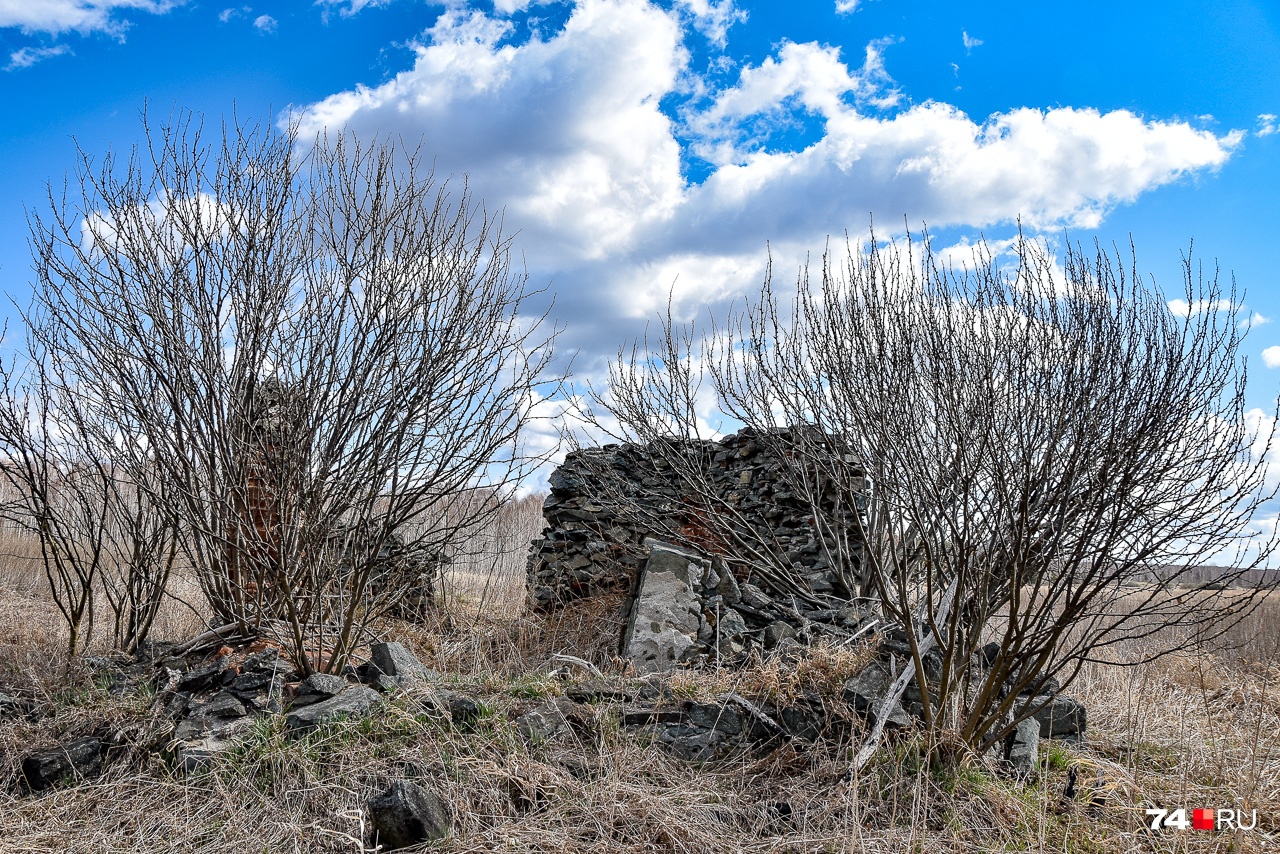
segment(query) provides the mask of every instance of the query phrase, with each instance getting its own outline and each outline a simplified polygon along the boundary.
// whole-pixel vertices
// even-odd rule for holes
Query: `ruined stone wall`
[[[814,520],[813,505],[795,489],[789,460],[782,458],[789,433],[762,434],[747,428],[718,442],[687,442],[675,446],[681,472],[671,465],[671,453],[659,453],[650,447],[623,444],[573,451],[550,478],[551,494],[543,506],[547,525],[529,560],[528,583],[534,609],[546,612],[578,599],[609,594],[636,594],[641,571],[649,555],[648,537],[709,557],[717,575],[732,579],[733,584],[718,584],[701,592],[703,651],[712,637],[735,653],[756,642],[771,645],[792,636],[802,643],[826,632],[844,635],[862,619],[850,606],[849,563],[843,575]],[[835,518],[846,536],[857,530],[852,508],[825,507],[823,518]]]

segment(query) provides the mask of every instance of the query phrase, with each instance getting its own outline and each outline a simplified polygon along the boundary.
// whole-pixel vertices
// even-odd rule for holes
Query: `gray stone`
[[[763,642],[766,649],[772,649],[785,639],[794,639],[796,635],[795,629],[787,623],[781,622],[774,622],[765,628],[763,635]]]
[[[364,717],[381,701],[381,695],[374,689],[361,685],[354,685],[337,695],[326,700],[291,711],[286,718],[286,729],[293,731],[303,731],[347,717]]]
[[[785,637],[776,644],[772,651],[773,655],[783,658],[785,660],[797,660],[803,656],[804,652],[804,645],[793,637]]]
[[[420,679],[429,679],[435,675],[419,661],[415,655],[399,642],[372,643],[370,663],[376,672],[395,680],[400,684]]]
[[[744,730],[744,723],[742,711],[735,706],[718,703],[701,703],[692,701],[686,704],[686,712],[691,725],[715,731],[725,736],[739,736]]]
[[[768,596],[756,585],[749,583],[740,584],[741,598],[741,602],[752,608],[759,609],[764,609],[772,606],[772,599]]]
[[[570,701],[557,699],[546,701],[531,711],[519,717],[516,721],[517,730],[528,744],[536,744],[546,741],[564,729],[568,725],[566,714],[573,707]]]
[[[723,608],[720,612],[719,620],[717,627],[721,642],[728,640],[737,640],[747,633],[748,627],[745,620],[739,612],[730,608]]]
[[[328,699],[341,693],[351,685],[345,678],[329,674],[313,673],[299,684],[293,702],[294,707],[308,705]]]
[[[677,724],[662,727],[659,731],[657,741],[677,758],[689,761],[706,761],[714,757],[716,747],[722,738],[714,731],[694,726]]]
[[[844,699],[852,705],[858,713],[869,718],[874,724],[876,714],[891,689],[893,679],[880,663],[875,663],[866,668],[856,676],[846,681],[842,692]],[[911,725],[911,719],[899,703],[894,703],[885,719],[886,725],[905,727]]]
[[[727,604],[733,605],[741,601],[741,591],[736,578],[732,572],[726,568],[720,575],[720,580],[717,586],[717,590]]]
[[[1033,717],[1017,724],[1015,731],[1010,735],[1007,750],[1007,758],[1014,774],[1023,778],[1032,778],[1038,773],[1038,748],[1040,737],[1040,725]]]
[[[375,844],[383,850],[397,850],[445,838],[451,830],[452,821],[448,804],[436,794],[425,789],[414,781],[402,779],[393,782],[387,790],[366,802]]]
[[[247,710],[238,698],[226,692],[220,692],[202,704],[193,708],[190,713],[192,717],[213,718],[222,718],[241,717],[247,714]]]
[[[21,764],[23,778],[28,789],[33,792],[46,790],[65,782],[76,781],[96,775],[101,770],[105,746],[100,739],[91,737],[78,740],[57,748],[32,754],[23,759]]]
[[[218,756],[231,749],[236,743],[232,740],[210,736],[180,745],[176,755],[178,767],[185,775],[193,775],[209,769],[215,762]]]
[[[649,539],[650,554],[641,575],[622,644],[623,654],[641,672],[667,671],[689,657],[696,644],[702,610],[695,588],[696,580],[701,578],[706,561],[699,556]]]
[[[451,722],[456,725],[463,726],[473,724],[482,716],[483,708],[478,702],[467,696],[456,694],[452,694],[448,696],[447,705]]]
[[[176,688],[183,691],[200,691],[220,684],[222,675],[226,669],[226,662],[220,658],[215,661],[198,668],[186,671],[181,677]]]
[[[1037,712],[1033,719],[1039,723],[1039,733],[1041,737],[1073,741],[1082,741],[1087,728],[1087,709],[1083,704],[1073,698],[1061,696],[1050,698],[1042,696],[1031,698],[1030,703],[1034,706],[1048,701],[1044,708]]]

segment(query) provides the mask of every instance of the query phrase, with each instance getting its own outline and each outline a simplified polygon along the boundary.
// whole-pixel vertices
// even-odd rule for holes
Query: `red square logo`
[[[1192,819],[1192,827],[1197,830],[1213,830],[1215,826],[1213,809],[1194,809]]]

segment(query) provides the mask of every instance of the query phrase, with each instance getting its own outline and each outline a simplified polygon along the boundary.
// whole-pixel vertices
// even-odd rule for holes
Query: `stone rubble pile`
[[[191,666],[183,656],[163,657],[156,665],[157,706],[175,724],[170,747],[180,768],[189,773],[203,768],[213,756],[233,746],[235,737],[249,730],[260,716],[285,713],[285,729],[299,734],[341,718],[366,716],[381,702],[382,693],[431,675],[401,643],[373,643],[370,661],[342,676],[314,673],[305,677],[272,646],[255,645],[242,652],[225,648],[210,661]]]
[[[712,652],[734,655],[754,645],[770,648],[788,639],[803,645],[825,635],[846,637],[865,623],[866,614],[850,606],[849,582],[831,559],[835,544],[822,541],[810,502],[789,488],[788,463],[770,449],[786,444],[785,431],[765,437],[749,428],[716,442],[688,442],[679,444],[688,466],[677,472],[663,453],[637,445],[611,445],[572,452],[550,478],[551,494],[543,505],[547,525],[528,562],[528,585],[534,609],[547,612],[580,598],[610,593],[636,593],[649,550],[650,537],[703,556],[710,565],[695,582],[694,598],[701,598],[696,650],[680,653],[686,659]],[[853,509],[827,506],[824,511],[848,536],[857,530]],[[774,580],[780,571],[796,586],[786,590]],[[775,572],[765,572],[756,557],[767,554]],[[699,493],[714,496],[710,504]]]

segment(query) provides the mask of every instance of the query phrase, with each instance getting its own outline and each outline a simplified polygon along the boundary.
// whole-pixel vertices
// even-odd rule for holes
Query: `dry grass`
[[[454,565],[441,611],[421,624],[388,624],[383,634],[404,640],[453,687],[479,699],[486,712],[465,731],[424,710],[417,695],[401,695],[368,721],[339,724],[300,740],[284,738],[278,723],[261,722],[243,744],[202,775],[180,779],[148,747],[164,733],[144,695],[112,696],[81,666],[64,673],[59,617],[29,573],[0,562],[0,687],[39,697],[46,717],[0,721],[0,852],[210,851],[359,852],[362,802],[396,776],[419,776],[452,805],[456,831],[439,849],[460,852],[949,851],[1265,851],[1280,837],[1280,757],[1272,742],[1280,727],[1279,600],[1271,599],[1229,638],[1239,643],[1133,667],[1091,664],[1071,690],[1090,710],[1090,741],[1085,748],[1049,745],[1039,781],[1018,784],[973,758],[958,763],[932,760],[918,735],[900,735],[860,776],[850,777],[848,758],[861,726],[852,719],[816,745],[784,746],[766,755],[740,754],[702,767],[675,759],[618,724],[618,708],[609,703],[581,707],[570,733],[531,747],[519,738],[512,719],[533,704],[568,687],[551,656],[560,651],[583,655],[613,674],[626,675],[604,626],[616,620],[617,601],[584,605],[546,621],[524,613],[524,556],[513,546],[529,532],[512,523],[486,564]],[[833,699],[843,681],[866,662],[866,648],[826,648],[795,664],[771,658],[742,670],[678,676],[671,684],[678,696],[707,697],[731,690],[753,698],[783,700],[814,692]],[[18,797],[15,786],[22,754],[98,730],[106,720],[125,735],[118,760],[97,780],[35,797]],[[1147,830],[1144,809],[1151,805],[1257,809],[1258,830],[1233,834]],[[1061,796],[1071,767],[1077,768],[1080,794],[1068,803]],[[181,630],[181,608],[164,631]]]

